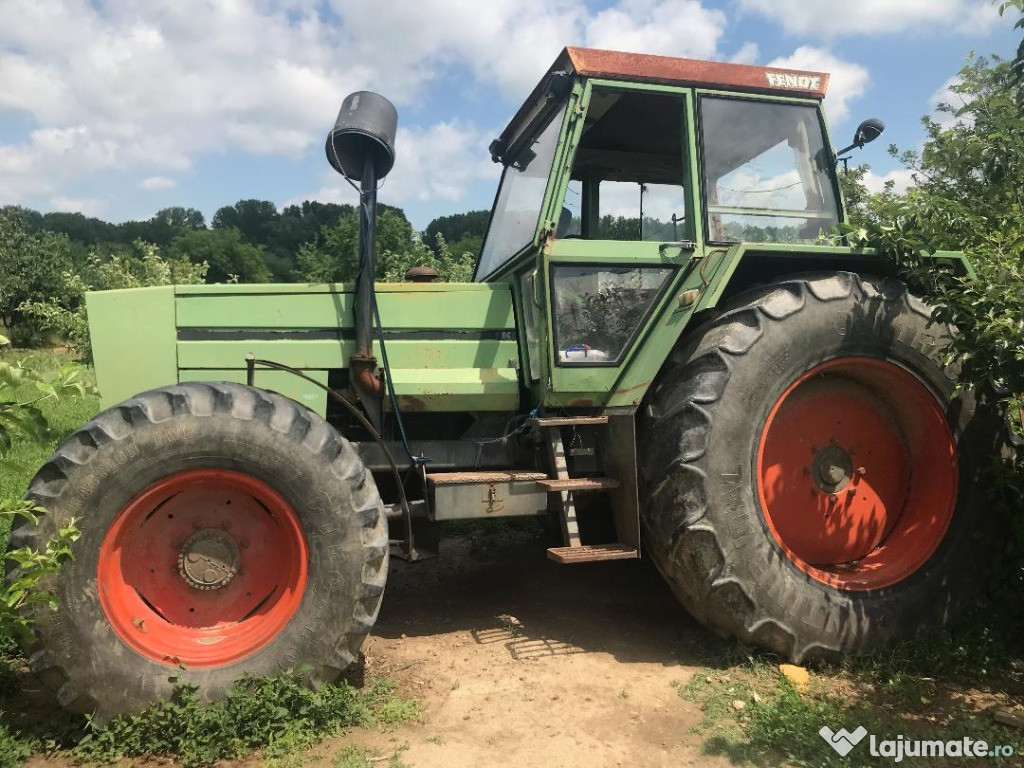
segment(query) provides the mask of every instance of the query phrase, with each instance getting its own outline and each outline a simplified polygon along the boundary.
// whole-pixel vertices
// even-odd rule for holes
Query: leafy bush
[[[157,246],[137,240],[128,251],[109,253],[92,251],[78,272],[66,271],[60,276],[61,284],[58,293],[65,298],[61,300],[50,299],[27,301],[18,306],[18,310],[24,318],[31,320],[36,331],[55,335],[67,342],[72,348],[88,357],[90,350],[85,294],[88,290],[107,290],[177,284],[194,284],[204,282],[208,267],[206,262],[196,264],[185,258],[170,258],[163,256]]]
[[[379,212],[376,229],[376,279],[387,282],[403,281],[406,270],[417,265],[434,268],[443,282],[471,281],[476,257],[470,252],[457,253],[452,251],[441,233],[435,234],[436,248],[432,250],[412,228],[402,213],[384,207]],[[358,219],[354,211],[340,217],[335,224],[323,227],[316,239],[302,246],[299,251],[298,260],[302,278],[311,282],[342,282],[355,280],[358,267]]]
[[[17,768],[31,755],[31,749],[27,743],[9,730],[6,726],[0,723],[0,768]]]
[[[890,189],[870,196],[859,183],[863,173],[845,179],[845,187],[857,202],[848,237],[855,243],[873,246],[896,259],[917,291],[927,294],[935,309],[934,319],[954,325],[958,331],[946,355],[961,364],[964,384],[983,391],[1001,393],[1015,430],[1024,432],[1020,408],[1024,390],[1024,125],[1013,63],[996,58],[970,57],[952,90],[959,104],[940,104],[940,119],[924,118],[927,140],[920,152],[889,151],[913,171],[914,185],[903,195]],[[1024,486],[1024,461],[1018,456],[994,468],[987,482],[996,508],[1013,513],[1006,541],[1008,557],[997,576],[996,595],[1001,619],[1011,634],[1019,637],[1024,624],[1021,596],[1024,592],[1024,518],[1019,505]],[[954,274],[922,256],[941,250],[962,250],[970,260],[975,274]]]
[[[205,766],[222,759],[238,758],[253,750],[263,749],[270,758],[307,748],[352,726],[378,724],[389,725],[414,719],[420,714],[416,702],[394,698],[394,684],[378,679],[362,692],[347,683],[323,686],[313,691],[298,675],[286,674],[271,678],[244,678],[231,688],[223,702],[205,703],[198,698],[196,687],[181,685],[172,700],[156,703],[139,715],[116,718],[104,727],[94,727],[75,750],[79,757],[99,761],[112,761],[122,757],[162,755],[178,757],[185,766]]]
[[[19,343],[30,341],[34,330],[22,307],[25,303],[48,302],[65,309],[74,306],[75,295],[66,285],[64,275],[72,269],[69,240],[64,236],[47,233],[33,233],[27,227],[23,217],[15,210],[5,208],[0,210],[0,271],[0,322]]]
[[[47,438],[49,426],[39,406],[43,401],[68,396],[83,396],[86,392],[79,366],[66,366],[55,380],[44,379],[22,363],[0,362],[0,466],[4,465],[16,441],[44,442]],[[8,552],[6,558],[13,563],[14,569],[0,590],[0,638],[26,639],[30,629],[32,610],[40,606],[56,611],[57,605],[55,595],[39,586],[43,579],[56,571],[71,558],[70,546],[79,535],[73,520],[66,524],[41,552],[22,547]],[[34,525],[45,510],[26,500],[0,499],[0,524],[7,526],[20,518]],[[0,336],[0,346],[7,344],[7,339]],[[21,394],[27,390],[33,393],[27,398]]]

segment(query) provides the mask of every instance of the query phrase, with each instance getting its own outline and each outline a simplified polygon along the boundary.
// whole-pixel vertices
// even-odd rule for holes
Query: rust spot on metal
[[[788,67],[766,67],[594,49],[567,47],[558,59],[567,58],[572,67],[580,76],[679,85],[699,85],[793,96],[795,94],[824,98],[829,80],[829,73],[796,70]],[[798,76],[798,85],[778,85],[779,81],[774,77],[778,72]]]
[[[428,283],[437,279],[438,275],[437,271],[430,267],[426,266],[415,266],[408,269],[403,278],[409,282],[424,283]]]
[[[381,380],[374,375],[376,368],[376,357],[353,354],[350,358],[350,377],[357,390],[376,398],[380,398],[382,391]]]
[[[427,405],[422,399],[408,395],[401,395],[397,397],[399,406],[403,411],[414,412],[424,412],[428,410]]]
[[[534,482],[548,478],[547,474],[539,472],[513,471],[488,471],[480,472],[431,473],[427,475],[428,482],[437,485],[454,485],[483,483],[490,484],[500,482],[512,482],[521,481]]]

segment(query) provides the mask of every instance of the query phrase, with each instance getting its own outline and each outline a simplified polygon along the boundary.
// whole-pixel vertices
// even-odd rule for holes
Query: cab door
[[[544,245],[542,264],[548,338],[546,405],[553,406],[599,406],[631,404],[643,396],[643,386],[634,399],[620,389],[632,387],[630,373],[637,364],[657,370],[673,342],[660,340],[652,354],[643,354],[656,320],[671,313],[670,302],[703,254],[695,179],[696,148],[688,127],[693,110],[692,94],[687,89],[590,82],[585,95],[585,117],[578,126],[570,162],[566,163],[556,227]]]

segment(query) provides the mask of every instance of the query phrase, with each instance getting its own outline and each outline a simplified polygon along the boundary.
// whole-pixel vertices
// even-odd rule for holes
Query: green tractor
[[[689,612],[714,631],[800,660],[866,652],[948,623],[975,595],[979,567],[990,558],[990,517],[975,477],[995,449],[992,409],[958,383],[958,369],[944,358],[951,332],[901,280],[894,263],[835,236],[845,217],[832,148],[821,109],[829,75],[567,47],[489,150],[504,170],[472,284],[440,284],[421,268],[402,283],[374,285],[373,235],[377,182],[393,167],[396,113],[388,101],[367,91],[347,97],[327,142],[328,159],[361,193],[360,271],[354,285],[186,285],[90,293],[88,313],[103,412],[68,438],[34,478],[27,494],[50,514],[12,532],[12,546],[40,546],[71,517],[80,521],[74,559],[54,579],[61,610],[39,615],[30,666],[71,710],[109,714],[134,711],[169,693],[181,667],[206,696],[215,696],[240,676],[304,668],[312,682],[332,679],[352,663],[378,615],[391,555],[414,561],[436,553],[441,522],[532,517],[560,520],[563,541],[547,555],[563,564],[649,557]],[[958,253],[937,253],[933,267],[965,274],[972,268]],[[877,137],[882,124],[870,119],[859,127],[851,150]]]

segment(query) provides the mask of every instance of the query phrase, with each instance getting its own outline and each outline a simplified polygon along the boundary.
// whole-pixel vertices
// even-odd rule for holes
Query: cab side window
[[[628,92],[594,89],[572,168],[571,178],[556,236],[608,240],[678,241],[686,236],[686,203],[683,183],[686,176],[683,147],[684,101],[680,96],[650,92]]]

